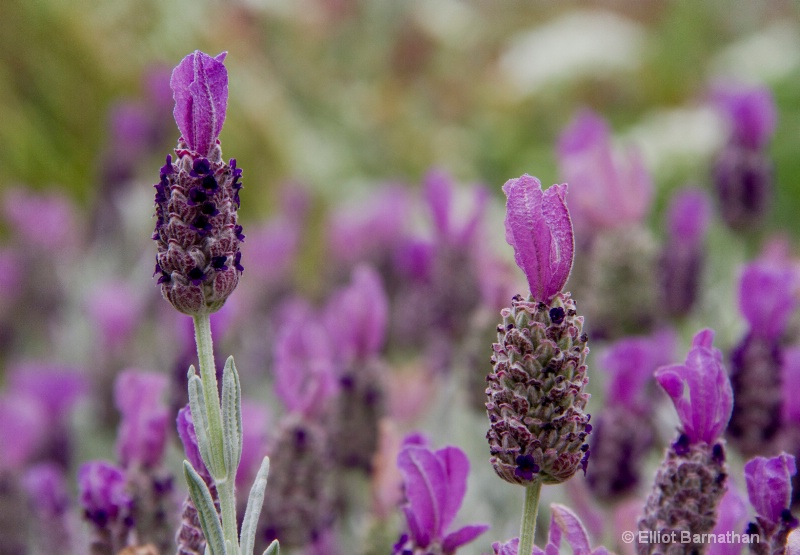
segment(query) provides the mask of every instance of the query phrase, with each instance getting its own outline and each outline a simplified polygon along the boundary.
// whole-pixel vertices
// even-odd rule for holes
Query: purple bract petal
[[[450,213],[452,209],[453,197],[453,184],[451,176],[443,170],[439,169],[432,169],[427,173],[423,179],[423,193],[433,217],[433,220],[438,236],[443,237],[447,237],[450,231],[451,224],[450,219]]]
[[[718,349],[712,347],[714,332],[709,329],[703,329],[695,335],[685,363],[662,367],[656,371],[655,376],[659,383],[671,398],[683,426],[683,430],[691,443],[700,442],[712,443],[720,436],[726,427],[731,415],[733,400],[732,388],[725,369],[722,364],[722,355]]]
[[[170,85],[173,91],[175,102],[174,116],[178,127],[189,148],[202,156],[207,156],[215,145],[225,119],[228,96],[228,82],[227,71],[223,63],[225,52],[214,58],[202,52],[196,51],[184,58],[174,70],[170,80]]]
[[[590,547],[588,535],[583,525],[575,514],[565,506],[557,504],[551,504],[551,524],[548,543],[560,548],[561,537],[563,536],[571,547],[574,553],[584,553],[588,555],[590,551]]]
[[[791,502],[792,490],[791,478],[796,472],[795,457],[782,452],[779,456],[772,458],[756,457],[747,462],[744,467],[745,477],[749,499],[757,514],[776,524],[780,522],[782,510],[789,508]]]
[[[404,478],[405,490],[409,505],[407,510],[413,515],[417,530],[410,530],[418,547],[427,547],[434,539],[441,537],[442,523],[442,510],[447,498],[446,472],[436,455],[428,449],[421,447],[407,446],[399,454],[397,464]]]
[[[443,553],[454,553],[456,549],[471,542],[484,533],[491,527],[488,525],[480,524],[478,525],[467,525],[449,534],[443,539],[442,546]]]
[[[565,201],[566,184],[556,185],[543,192],[539,180],[526,174],[519,178],[510,180],[502,187],[507,199],[505,224],[507,241],[514,249],[516,262],[526,275],[533,299],[547,303],[559,293],[567,281],[572,267],[574,248],[572,225]]]
[[[63,469],[54,463],[40,463],[28,469],[22,479],[22,483],[39,517],[46,519],[54,518],[64,514],[70,504],[70,495]]]
[[[787,264],[782,265],[769,261],[758,260],[745,266],[740,282],[739,293],[740,310],[750,324],[751,330],[755,335],[768,340],[778,340],[784,332],[789,319],[797,304],[793,291],[797,284],[794,270]]]
[[[468,459],[462,450],[452,446],[448,446],[435,452],[436,456],[445,469],[446,477],[447,494],[441,509],[441,531],[447,530],[455,518],[465,496],[470,465]]]

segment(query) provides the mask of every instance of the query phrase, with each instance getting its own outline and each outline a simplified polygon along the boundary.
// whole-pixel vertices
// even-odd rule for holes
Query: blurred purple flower
[[[385,340],[389,307],[389,302],[383,287],[380,276],[371,268],[361,264],[353,272],[351,283],[333,294],[325,310],[326,326],[330,335],[332,347],[338,352],[338,358],[347,364],[354,360],[365,360],[378,355],[384,344]]]
[[[0,420],[3,424],[0,428],[0,444],[2,448],[0,452],[0,470],[21,470],[40,450],[48,434],[49,423],[44,406],[36,400],[25,396],[18,396],[11,392],[6,392],[0,399]]]
[[[275,390],[289,412],[300,412],[307,416],[320,416],[327,408],[327,402],[336,391],[336,383],[333,348],[330,339],[315,310],[303,300],[296,300],[288,303],[283,312],[285,316],[277,334],[274,353]]]
[[[123,467],[128,467],[139,463],[145,467],[155,467],[161,462],[166,440],[168,422],[168,411],[162,400],[167,384],[167,378],[157,373],[135,369],[127,369],[117,376],[114,391],[115,403],[121,414],[121,420],[118,432],[116,448],[118,457]]]
[[[101,345],[110,350],[116,352],[128,342],[135,332],[141,315],[142,307],[138,297],[130,286],[124,282],[116,281],[104,284],[95,288],[88,300],[88,313],[93,323],[96,336],[100,338]]]
[[[169,82],[174,94],[175,106],[173,114],[178,127],[189,149],[202,156],[207,157],[215,145],[225,120],[228,96],[228,80],[227,71],[223,63],[227,52],[223,52],[214,58],[202,52],[196,51],[184,58],[174,70]]]
[[[795,457],[782,452],[782,454],[773,458],[757,457],[753,458],[745,464],[744,469],[748,495],[749,499],[757,514],[773,524],[779,524],[784,512],[790,507],[792,494],[791,478],[796,472]]]
[[[27,469],[22,479],[22,483],[25,489],[38,517],[44,520],[58,518],[66,512],[70,505],[70,497],[63,469],[53,463],[41,463]]]
[[[686,188],[674,193],[667,210],[667,226],[672,248],[694,248],[700,245],[704,238],[710,222],[711,214],[710,200],[702,190],[693,188]]]
[[[748,85],[740,83],[719,83],[714,86],[711,95],[712,101],[729,123],[731,134],[731,142],[739,146],[755,150],[765,147],[772,137],[777,123],[777,111],[771,91],[767,87],[756,85]]]
[[[663,330],[649,336],[624,338],[610,345],[602,355],[601,364],[610,373],[606,395],[607,403],[614,405],[622,405],[635,410],[643,409],[649,402],[646,397],[645,387],[656,369],[672,360],[676,342],[675,334],[670,330]]]
[[[455,185],[450,174],[440,168],[433,168],[423,177],[423,195],[427,203],[432,216],[437,243],[443,241],[455,247],[465,248],[471,244],[474,239],[486,210],[490,192],[484,187],[480,186],[474,188],[474,198],[472,210],[459,227],[456,221],[457,215],[454,194]]]
[[[800,395],[797,394],[796,388],[796,384],[800,383],[800,346],[784,349],[781,370],[782,416],[784,424],[789,427],[797,427],[800,423]]]
[[[104,529],[110,524],[126,518],[132,508],[133,500],[126,490],[126,480],[124,472],[113,464],[106,461],[90,461],[81,465],[78,472],[78,478],[79,500],[84,512],[85,517],[99,528]]]
[[[516,262],[526,275],[533,300],[549,303],[563,288],[571,272],[574,250],[574,239],[570,217],[565,200],[567,184],[555,185],[542,193],[540,180],[526,174],[521,177],[507,181],[503,188],[507,198],[505,225],[506,229],[506,240],[514,249]]]
[[[661,367],[655,373],[656,379],[672,400],[690,444],[701,442],[711,444],[723,433],[731,416],[733,401],[732,388],[722,361],[722,353],[712,346],[714,331],[706,328],[695,335],[685,363]]]
[[[8,379],[9,391],[15,396],[27,397],[38,401],[45,410],[51,425],[62,421],[68,417],[68,413],[80,399],[88,393],[89,385],[87,378],[74,369],[51,363],[31,361],[14,364],[8,370]]]
[[[797,277],[793,268],[787,264],[777,264],[770,261],[757,260],[746,265],[741,276],[739,288],[739,300],[740,310],[750,325],[751,333],[759,338],[774,342],[780,339],[797,304],[797,299],[794,295],[794,290],[797,284]]]
[[[20,239],[24,245],[53,254],[58,254],[65,250],[69,250],[77,244],[79,233],[75,207],[70,199],[58,192],[36,193],[19,187],[6,190],[3,195],[2,213],[9,227]],[[35,225],[31,225],[31,217],[35,218]]]
[[[669,314],[675,316],[684,316],[690,311],[697,299],[700,289],[701,275],[704,263],[704,241],[711,214],[710,202],[706,194],[697,189],[687,188],[679,191],[674,195],[667,210],[667,240],[661,255],[660,266],[660,274],[664,307]]]
[[[410,212],[411,206],[408,190],[400,185],[385,185],[363,201],[344,204],[332,211],[327,226],[327,235],[332,260],[347,266],[359,261],[371,262],[382,269],[381,264],[385,262],[382,258],[392,253],[403,235]]]
[[[451,446],[435,451],[416,445],[406,445],[399,454],[397,463],[404,478],[405,491],[408,502],[403,508],[409,532],[403,535],[394,549],[395,554],[407,553],[406,550],[423,549],[433,550],[438,548],[443,555],[452,555],[460,547],[472,541],[488,529],[489,525],[469,525],[447,533],[462,503],[466,492],[469,462],[465,454],[459,448]]]
[[[623,158],[612,150],[611,134],[607,124],[601,117],[589,110],[582,110],[562,133],[557,148],[558,162],[562,180],[570,183],[573,189],[573,201],[570,208],[582,241],[589,238],[589,233],[594,230],[613,229],[641,223],[649,211],[652,199],[653,189],[651,178],[638,151],[630,148]]]
[[[747,503],[730,480],[726,492],[720,501],[716,524],[711,534],[723,534],[732,533],[741,534],[744,529],[747,513]],[[708,546],[707,555],[740,555],[743,544],[736,542],[728,543],[713,543]]]

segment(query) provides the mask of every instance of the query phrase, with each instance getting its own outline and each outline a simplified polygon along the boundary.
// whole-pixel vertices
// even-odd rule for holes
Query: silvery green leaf
[[[241,398],[240,384],[233,357],[229,357],[226,362],[223,373],[222,384],[222,414],[224,457],[227,477],[235,477],[241,457],[242,445]]]
[[[211,555],[226,555],[225,545],[223,541],[223,533],[220,521],[208,487],[188,461],[184,461],[184,473],[189,489],[189,493],[197,511],[201,526],[206,539],[207,549],[210,549]]]
[[[240,542],[242,549],[242,554],[249,555],[253,553],[255,538],[260,514],[262,509],[270,464],[269,457],[264,457],[250,492],[241,528]]]
[[[209,426],[203,392],[201,379],[197,375],[193,366],[191,366],[188,375],[188,391],[193,424],[195,429],[200,455],[208,470],[215,476],[215,473],[210,449],[211,443],[209,436]]]
[[[238,555],[234,550],[234,546],[230,540],[226,540],[226,555]]]
[[[273,540],[273,541],[264,552],[263,555],[280,555],[280,548],[278,540]]]

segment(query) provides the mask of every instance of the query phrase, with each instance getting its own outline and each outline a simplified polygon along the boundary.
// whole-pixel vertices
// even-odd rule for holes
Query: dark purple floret
[[[688,454],[690,446],[690,442],[689,437],[685,434],[681,434],[678,439],[673,443],[672,447],[674,451],[677,455],[682,456]]]
[[[205,190],[210,194],[214,194],[218,189],[218,183],[215,177],[209,174],[202,178],[202,185]]]
[[[188,200],[188,205],[192,206],[200,204],[206,201],[208,197],[206,193],[202,188],[198,187],[194,187],[189,191]]]
[[[205,277],[205,275],[201,268],[196,267],[188,272],[187,276],[193,285],[198,285],[202,282]]]
[[[220,213],[216,206],[213,202],[207,201],[202,204],[200,211],[204,214],[210,217],[218,215]]]
[[[212,268],[218,271],[225,271],[229,268],[226,264],[227,260],[227,256],[223,255],[221,256],[217,256],[212,258],[211,262]]]
[[[530,455],[519,455],[516,459],[517,466],[515,470],[515,475],[524,480],[529,481],[533,480],[533,475],[539,472],[540,468],[538,464],[535,463],[533,457]]]
[[[193,177],[198,177],[206,175],[211,171],[211,166],[209,160],[201,157],[194,160],[192,166],[192,170],[189,174]]]
[[[549,313],[550,317],[552,323],[558,325],[562,323],[564,319],[565,315],[565,310],[561,307],[556,307],[551,309],[550,309]]]
[[[198,233],[201,237],[212,230],[211,224],[207,217],[203,215],[198,215],[193,221],[191,225]]]
[[[234,233],[240,242],[244,242],[245,238],[245,236],[243,233],[243,227],[240,225],[235,225],[234,228]]]
[[[160,170],[160,174],[162,178],[175,172],[172,163],[172,156],[168,154],[166,157],[166,162],[164,166]]]
[[[241,273],[243,273],[244,272],[244,268],[241,264],[241,252],[237,252],[234,259],[234,265],[237,270]]]

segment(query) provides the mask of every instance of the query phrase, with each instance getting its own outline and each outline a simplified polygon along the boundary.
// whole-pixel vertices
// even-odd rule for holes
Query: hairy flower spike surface
[[[569,293],[560,293],[569,276],[574,252],[573,230],[565,201],[566,185],[557,185],[543,192],[537,178],[525,175],[508,181],[503,188],[507,196],[506,239],[514,249],[516,262],[526,275],[531,293],[530,297],[514,296],[511,307],[502,310],[503,323],[497,327],[498,342],[493,345],[492,370],[488,377],[486,410],[491,424],[488,433],[492,465],[499,476],[509,482],[526,486],[538,480],[545,484],[559,483],[571,478],[580,467],[586,472],[589,454],[587,436],[591,432],[590,417],[584,410],[590,396],[584,390],[588,380],[586,373],[587,337],[583,330],[583,317],[577,314],[576,306]]]
[[[235,159],[224,162],[217,137],[224,121],[227,101],[227,73],[223,64],[224,53],[214,58],[198,51],[185,58],[174,70],[171,81],[176,103],[175,118],[182,135],[178,143],[175,163],[168,155],[157,185],[155,199],[157,221],[153,238],[159,247],[155,269],[164,296],[178,311],[191,315],[218,311],[235,288],[243,270],[239,245],[244,238],[237,217],[242,170],[236,167]]]

